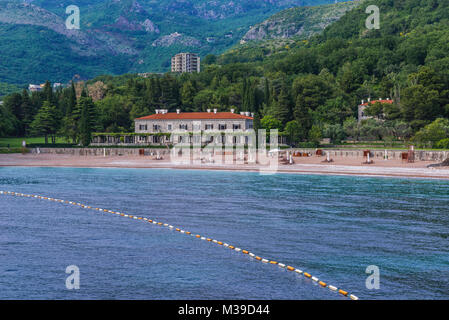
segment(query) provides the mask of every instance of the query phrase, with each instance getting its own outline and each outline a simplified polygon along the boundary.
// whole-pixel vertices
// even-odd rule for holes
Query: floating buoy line
[[[7,195],[30,198],[45,200],[60,203],[73,205],[81,207],[81,208],[94,210],[100,212],[114,214],[119,216],[141,221],[152,224],[156,226],[164,227],[195,238],[221,246],[248,256],[260,262],[272,265],[276,265],[279,267],[298,274],[310,279],[318,284],[322,287],[338,293],[353,300],[358,300],[358,297],[342,289],[322,281],[309,273],[294,267],[276,261],[263,258],[249,251],[218,240],[206,237],[181,229],[169,224],[138,216],[127,214],[106,209],[98,208],[76,202],[37,195],[26,194],[7,191],[0,191],[0,195]]]

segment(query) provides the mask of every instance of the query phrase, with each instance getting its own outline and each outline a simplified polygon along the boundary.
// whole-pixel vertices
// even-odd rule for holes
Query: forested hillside
[[[327,26],[336,21],[348,11],[353,8],[359,5],[361,1],[347,1],[345,2],[337,3],[326,5],[308,7],[297,7],[286,9],[270,17],[266,20],[251,27],[249,31],[243,37],[243,41],[256,41],[272,39],[301,38],[306,39],[314,34],[319,33]]]
[[[223,55],[206,57],[204,71],[199,74],[165,75],[145,79],[130,75],[117,77],[101,76],[84,84],[92,99],[89,114],[94,114],[95,131],[119,132],[133,130],[133,118],[153,113],[156,108],[181,109],[185,111],[204,111],[209,108],[255,112],[255,127],[277,128],[286,134],[292,144],[308,143],[315,144],[321,137],[328,137],[337,142],[343,139],[376,140],[412,140],[419,144],[435,147],[449,147],[449,15],[449,2],[445,0],[376,0],[364,2],[331,25],[321,34],[306,41],[300,40],[287,47],[267,49],[262,46],[241,50],[238,46]],[[77,124],[75,109],[82,107],[69,98],[73,89],[66,89],[50,98],[41,92],[30,97],[34,112],[39,112],[46,100],[58,110],[62,125],[54,129],[69,137],[66,124]],[[13,131],[3,129],[3,134],[33,133],[33,124],[27,130],[23,111],[28,99],[25,94],[7,97],[2,112],[10,113],[11,123],[18,119]],[[371,119],[357,124],[356,115],[357,106],[362,99],[394,98],[395,104],[375,104],[367,109],[367,113],[378,116],[382,121]],[[371,4],[378,5],[381,13],[380,30],[368,30],[365,26],[366,15],[365,8]],[[84,105],[89,98],[82,98]],[[66,107],[69,100],[71,107]]]
[[[2,96],[15,92],[20,91],[20,87],[16,85],[11,84],[2,82],[0,82],[0,98],[1,100]]]
[[[129,72],[169,72],[171,55],[183,51],[193,51],[203,56],[209,53],[219,54],[238,42],[251,25],[259,22],[282,9],[294,6],[327,3],[332,0],[284,0],[280,1],[264,0],[157,0],[97,0],[91,1],[27,0],[0,0],[0,82],[23,85],[30,83],[42,83],[46,80],[65,83],[72,79],[89,79],[101,74],[121,74]],[[74,4],[80,7],[80,30],[70,30],[66,28],[65,21],[69,16],[65,11],[66,7]]]

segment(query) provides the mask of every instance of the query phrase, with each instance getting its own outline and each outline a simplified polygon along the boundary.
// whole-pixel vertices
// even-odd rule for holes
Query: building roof
[[[135,119],[136,120],[247,120],[253,120],[253,118],[249,116],[239,114],[230,112],[216,112],[218,113],[210,112],[181,112],[179,113],[174,112],[170,113],[158,113],[142,117]]]
[[[378,102],[385,104],[393,104],[394,102],[394,101],[390,99],[391,100],[372,100],[368,102],[366,102],[362,104],[359,105],[362,106],[368,106],[368,104],[374,104]]]

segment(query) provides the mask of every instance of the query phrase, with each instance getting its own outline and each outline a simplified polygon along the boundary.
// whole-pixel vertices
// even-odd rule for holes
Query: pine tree
[[[4,106],[20,121],[22,121],[24,116],[22,108],[22,97],[20,93],[13,93],[5,98],[4,102]]]
[[[280,93],[277,98],[277,99],[273,101],[271,108],[271,115],[281,122],[284,126],[288,120],[289,120],[291,112],[291,107],[290,98],[287,93],[285,89],[281,89]]]
[[[48,142],[48,136],[51,135],[53,144],[55,141],[55,136],[58,129],[58,121],[57,110],[55,106],[51,105],[49,101],[44,101],[43,106],[42,106],[31,124],[31,132],[35,135],[44,135],[46,145]]]
[[[161,95],[159,99],[161,106],[167,109],[172,110],[178,106],[180,101],[179,96],[179,87],[176,79],[166,74],[160,81],[161,91]]]
[[[196,91],[194,87],[191,82],[192,81],[188,81],[183,84],[181,91],[181,98],[182,104],[185,110],[183,111],[193,111],[193,104],[194,98],[196,94]]]

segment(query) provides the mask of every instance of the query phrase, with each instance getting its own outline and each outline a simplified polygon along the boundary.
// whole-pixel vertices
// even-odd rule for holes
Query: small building
[[[171,60],[171,72],[178,72],[182,73],[187,72],[191,73],[192,72],[200,72],[200,57],[195,53],[177,53]]]
[[[383,104],[392,104],[395,102],[389,98],[385,99],[380,98],[377,100],[371,100],[369,97],[366,103],[363,99],[358,107],[358,121],[359,123],[363,120],[374,118],[376,117],[366,115],[365,113],[365,109],[370,105],[372,105],[378,102],[382,103]]]
[[[29,84],[28,89],[31,92],[38,92],[42,90],[43,90],[43,88],[45,84],[41,85],[43,84],[38,85],[34,84]]]
[[[29,84],[28,89],[31,92],[38,92],[43,90],[45,86],[45,83],[37,85],[35,84]],[[52,89],[53,91],[61,87],[64,87],[64,84],[60,83],[55,83],[52,85]]]

